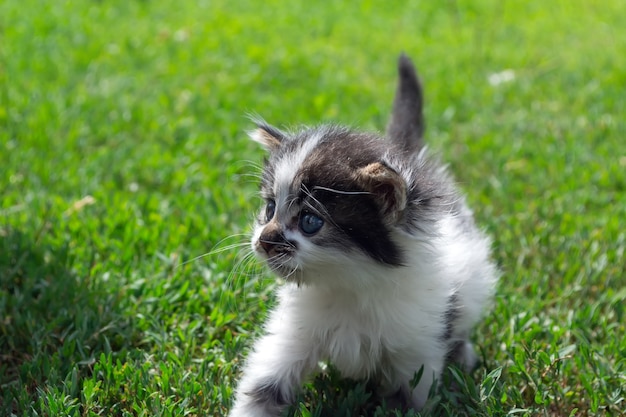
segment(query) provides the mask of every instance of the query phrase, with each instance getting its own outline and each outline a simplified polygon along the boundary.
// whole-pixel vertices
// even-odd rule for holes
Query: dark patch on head
[[[370,195],[344,195],[325,190],[318,189],[312,192],[313,197],[323,206],[325,211],[340,234],[335,236],[335,239],[329,239],[326,234],[324,238],[327,244],[344,249],[350,249],[350,246],[355,245],[378,262],[399,267],[403,262],[402,250],[392,241],[390,231],[382,219],[378,207]],[[337,185],[332,183],[324,186],[329,188],[340,189]]]
[[[384,152],[383,143],[372,136],[351,133],[346,130],[340,130],[326,137],[311,153],[300,171],[298,181],[301,185],[301,196],[304,206],[308,205],[332,223],[339,233],[335,233],[331,236],[325,234],[321,243],[331,246],[335,246],[345,250],[355,246],[378,262],[389,265],[398,266],[403,265],[403,253],[391,238],[391,231],[376,197],[363,188],[356,179],[355,173],[358,169],[379,161]]]
[[[280,388],[276,381],[266,381],[256,386],[254,389],[245,393],[247,396],[251,397],[253,401],[260,405],[265,407],[269,411],[278,410],[288,404],[288,400]]]

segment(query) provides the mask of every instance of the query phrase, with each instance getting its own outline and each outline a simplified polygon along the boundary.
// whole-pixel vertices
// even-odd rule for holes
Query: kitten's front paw
[[[229,413],[228,417],[279,417],[281,413],[272,413],[264,407],[252,406],[238,406],[236,405]]]
[[[287,402],[278,384],[273,383],[257,384],[253,389],[238,393],[234,406],[228,417],[279,417]]]
[[[266,404],[260,403],[256,403],[252,401],[247,401],[243,404],[241,401],[237,401],[234,406],[229,413],[229,417],[279,417],[281,414],[281,410],[276,408],[270,407]]]

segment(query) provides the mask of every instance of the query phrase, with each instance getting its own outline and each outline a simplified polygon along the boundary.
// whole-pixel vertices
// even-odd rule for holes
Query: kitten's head
[[[384,159],[390,145],[375,136],[353,132],[347,129],[333,126],[324,126],[288,134],[261,122],[250,136],[270,151],[262,174],[261,195],[266,202],[258,217],[252,240],[252,247],[256,254],[267,262],[271,269],[283,277],[299,282],[310,283],[312,276],[321,274],[325,268],[356,262],[362,265],[368,262],[380,265],[397,266],[403,263],[403,253],[392,238],[392,230],[403,218],[407,202],[407,183]]]
[[[437,216],[444,212],[458,211],[460,206],[444,171],[424,158],[422,135],[424,131],[422,89],[412,61],[403,54],[398,61],[398,85],[385,140],[372,135],[359,133],[335,126],[323,126],[288,134],[260,121],[251,136],[270,152],[262,175],[261,192],[266,203],[258,218],[252,240],[253,250],[278,274],[298,282],[311,283],[325,275],[329,268],[350,268],[356,265],[370,271],[373,266],[398,266],[404,263],[402,248],[395,238],[398,231],[427,233]]]

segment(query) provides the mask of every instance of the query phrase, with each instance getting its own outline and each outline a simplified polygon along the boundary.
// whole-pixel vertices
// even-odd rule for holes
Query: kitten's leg
[[[471,372],[478,365],[478,358],[474,350],[472,343],[468,340],[453,341],[450,347],[448,355],[448,361],[456,363],[464,372]]]
[[[467,297],[463,297],[463,294],[459,292],[452,295],[449,300],[448,310],[445,315],[446,327],[444,335],[444,339],[447,346],[447,352],[446,361],[455,363],[466,372],[472,371],[478,363],[478,359],[474,351],[472,343],[468,339],[473,325],[476,320],[468,310]],[[477,315],[481,311],[475,309]]]
[[[413,409],[417,410],[421,410],[425,404],[432,385],[440,375],[431,370],[429,373],[425,370],[421,377],[420,381],[416,387],[409,391],[409,403]],[[407,385],[408,389],[411,388]]]
[[[230,412],[229,417],[270,417],[279,416],[283,409],[293,401],[296,390],[300,388],[303,381],[315,368],[318,362],[318,355],[314,349],[315,345],[306,334],[291,323],[280,321],[276,310],[268,324],[267,334],[258,340],[249,355],[239,384],[236,393],[234,406]]]
[[[421,361],[419,366],[413,365],[404,367],[399,373],[399,377],[402,378],[401,385],[401,391],[405,397],[409,406],[416,410],[421,410],[426,402],[429,393],[433,383],[438,383],[443,369],[443,357],[429,358],[422,362]],[[421,377],[417,385],[413,389],[412,384],[415,374],[422,366],[421,363],[425,363]],[[416,371],[412,373],[406,371],[412,369]]]

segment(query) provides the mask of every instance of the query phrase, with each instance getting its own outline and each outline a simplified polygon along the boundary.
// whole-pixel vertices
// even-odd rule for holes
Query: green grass
[[[254,111],[277,125],[335,121],[377,131],[384,128],[395,84],[395,59],[404,50],[415,59],[426,87],[428,142],[449,163],[486,230],[494,237],[494,256],[504,272],[495,305],[474,335],[484,362],[472,376],[451,370],[442,389],[435,391],[422,415],[616,416],[626,409],[626,258],[626,93],[626,3],[620,0],[531,2],[485,0],[433,2],[331,2],[315,5],[302,1],[61,1],[5,0],[0,3],[0,415],[145,416],[222,415],[228,409],[241,364],[272,302],[273,278],[257,269],[236,268],[239,257],[233,250],[181,264],[212,250],[225,237],[247,232],[258,203],[252,164],[261,163],[264,154],[245,137],[252,124],[245,116]],[[310,382],[293,411],[297,416],[342,415],[399,415],[374,398],[368,386],[339,379],[333,372]],[[512,69],[515,79],[491,86],[489,75]]]

